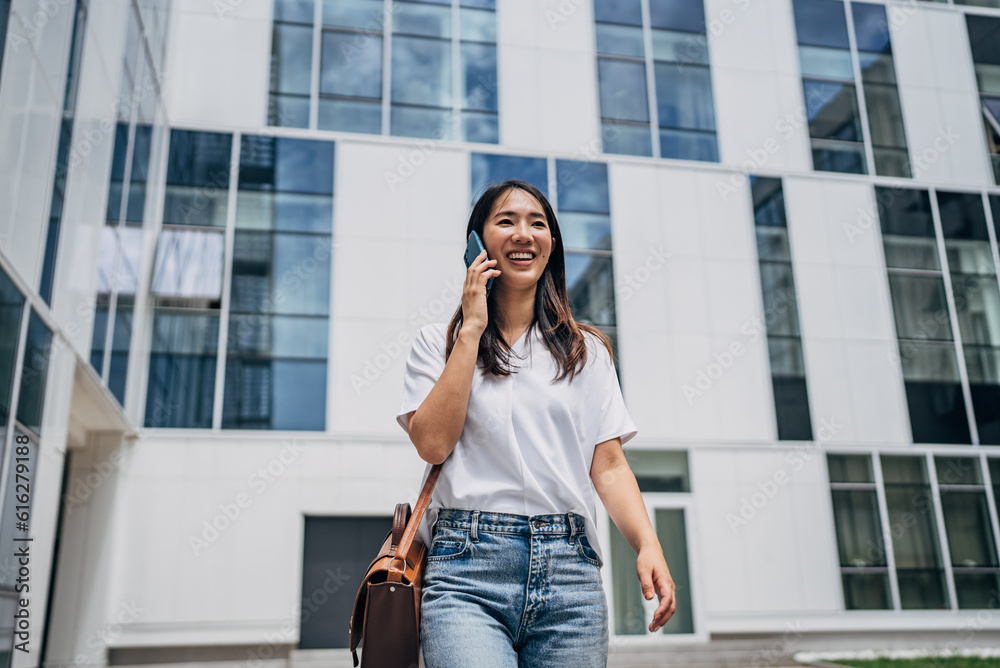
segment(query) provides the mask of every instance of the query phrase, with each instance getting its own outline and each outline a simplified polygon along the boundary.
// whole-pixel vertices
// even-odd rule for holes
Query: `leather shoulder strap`
[[[432,467],[419,497],[407,524],[401,540],[396,551],[396,557],[402,559],[404,564],[404,570],[399,570],[393,567],[397,560],[395,558],[389,567],[389,579],[397,581],[403,575],[405,568],[405,561],[423,515],[428,506],[433,489],[440,475],[442,464],[437,464]],[[396,579],[392,576],[396,574]]]

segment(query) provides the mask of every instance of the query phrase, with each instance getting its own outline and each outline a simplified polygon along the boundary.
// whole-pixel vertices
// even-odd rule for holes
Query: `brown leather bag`
[[[419,630],[421,582],[427,546],[417,537],[417,529],[430,500],[431,493],[443,466],[439,464],[432,467],[412,514],[409,502],[396,505],[392,527],[376,557],[370,565],[357,593],[350,624],[350,647],[355,668],[359,665],[357,648],[363,639],[362,668],[417,668],[419,661]]]

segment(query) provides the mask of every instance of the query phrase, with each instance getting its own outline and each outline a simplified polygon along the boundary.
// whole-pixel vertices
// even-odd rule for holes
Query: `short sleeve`
[[[427,397],[439,378],[445,367],[445,334],[446,328],[439,324],[429,324],[421,328],[414,340],[406,363],[404,379],[402,403],[397,416],[397,422],[408,433],[409,420],[408,413],[417,409]]]
[[[599,343],[597,349],[600,360],[598,377],[604,385],[605,390],[601,410],[600,426],[598,430],[596,445],[620,436],[622,446],[637,434],[637,430],[626,408],[617,374],[614,365],[608,352],[604,345]]]

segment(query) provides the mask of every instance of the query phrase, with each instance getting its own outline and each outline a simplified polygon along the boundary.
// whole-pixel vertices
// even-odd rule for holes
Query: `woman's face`
[[[530,288],[538,281],[547,265],[554,244],[549,223],[539,202],[530,194],[519,188],[512,188],[497,198],[492,211],[483,228],[483,240],[489,258],[498,260],[494,267],[504,272],[496,278],[507,287],[517,289]],[[523,260],[514,258],[525,257],[524,253],[531,257]]]

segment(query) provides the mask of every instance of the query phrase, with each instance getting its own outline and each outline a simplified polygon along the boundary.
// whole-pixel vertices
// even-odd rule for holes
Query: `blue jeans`
[[[608,607],[602,581],[601,562],[584,534],[585,519],[577,513],[536,515],[532,516],[445,508],[439,511],[422,578],[420,636],[425,668],[548,668],[554,666],[606,668],[609,644]]]

